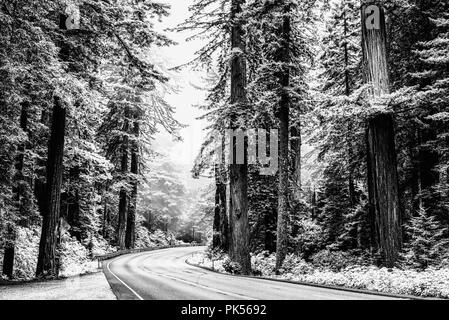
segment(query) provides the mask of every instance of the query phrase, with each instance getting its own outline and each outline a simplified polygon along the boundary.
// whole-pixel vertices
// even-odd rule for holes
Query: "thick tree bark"
[[[276,272],[282,267],[287,251],[289,234],[288,230],[289,214],[289,168],[289,161],[288,157],[289,149],[289,120],[290,96],[286,90],[290,82],[290,71],[288,66],[289,60],[290,33],[291,29],[289,15],[288,17],[289,6],[285,6],[284,13],[286,14],[283,19],[280,35],[281,35],[280,46],[278,57],[278,62],[283,63],[283,69],[278,76],[280,84],[283,90],[279,105],[279,110],[278,114],[279,122],[279,179],[278,202],[277,237],[276,264]]]
[[[59,225],[61,191],[63,170],[63,158],[65,137],[66,117],[66,112],[59,97],[55,97],[52,117],[51,134],[49,142],[46,172],[47,170],[47,181],[45,193],[45,209],[43,213],[42,231],[40,243],[36,274],[38,277],[43,276],[58,276],[57,247],[56,249],[59,233],[58,229]]]
[[[381,114],[369,120],[368,129],[368,177],[370,208],[370,214],[374,223],[374,230],[373,235],[375,239],[373,243],[375,247],[379,246],[384,261],[387,266],[393,266],[395,262],[402,243],[401,216],[399,201],[399,193],[397,179],[397,172],[396,155],[394,141],[393,120],[390,114]]]
[[[135,139],[132,144],[131,161],[131,173],[134,175],[131,182],[132,188],[129,206],[128,211],[127,223],[125,244],[126,248],[130,249],[134,248],[135,244],[135,226],[137,206],[138,177],[139,171],[139,148],[137,140],[139,136],[140,132],[139,123],[135,121],[133,130],[134,138]]]
[[[126,247],[126,232],[128,211],[129,201],[128,193],[126,189],[122,187],[119,194],[119,202],[117,239],[119,248],[123,251]],[[122,174],[126,174],[128,171],[128,139],[127,135],[124,139],[122,148],[121,169]]]
[[[292,140],[291,142],[291,146],[293,157],[292,156],[293,174],[293,181],[294,199],[298,202],[301,198],[301,191],[302,193],[301,184],[301,168],[302,170],[301,161],[301,150],[302,144],[301,131],[301,127],[298,119],[298,124],[293,127],[291,131],[291,136]]]
[[[12,279],[13,274],[15,251],[15,245],[16,233],[13,227],[11,225],[8,230],[7,243],[4,250],[3,267],[3,274],[8,277]],[[14,188],[15,197],[16,197],[17,212],[20,212],[20,203],[22,191],[22,187],[20,185],[23,181],[24,154],[25,150],[25,143],[18,145],[18,153],[16,157],[16,162],[15,166],[16,172],[16,179],[19,185]],[[20,119],[20,126],[23,131],[27,133],[28,120],[28,116],[29,102],[23,102],[22,105]]]
[[[129,201],[129,197],[126,188],[122,187],[119,194],[119,208],[118,215],[117,238],[117,242],[120,249],[123,250],[126,248],[126,232],[128,215]],[[122,144],[121,149],[121,172],[124,177],[123,180],[127,176],[129,169],[129,139],[128,135],[129,131],[129,109],[127,106],[125,109],[125,115],[123,131],[124,131]]]
[[[249,246],[249,233],[248,210],[247,187],[247,175],[248,173],[247,164],[236,164],[236,146],[233,140],[232,144],[234,157],[233,162],[229,167],[230,195],[230,202],[229,206],[230,218],[230,232],[231,236],[230,257],[232,260],[238,262],[241,266],[243,275],[251,273],[251,266]],[[237,17],[242,11],[242,5],[245,0],[232,0],[231,17],[233,20],[233,25],[231,29],[231,46],[236,51],[242,52],[235,54],[231,62],[231,104],[239,104],[243,109],[246,104],[246,61],[242,54],[245,50],[244,32],[238,17]],[[234,130],[235,117],[231,118],[231,126]],[[246,145],[244,151],[246,154]]]
[[[105,200],[104,202],[103,209],[103,213],[102,230],[102,234],[103,238],[107,239],[109,235],[107,231],[109,226],[109,211],[108,204]]]
[[[137,191],[138,185],[137,181],[132,181],[132,187],[129,204],[127,218],[126,232],[125,241],[125,245],[127,249],[133,249],[135,246],[135,223],[136,219],[137,197]],[[137,155],[132,152],[131,161],[131,172],[137,174],[137,172],[133,172],[133,168],[137,160]]]
[[[228,251],[229,249],[228,235],[229,231],[228,224],[228,219],[226,211],[226,184],[224,180],[223,174],[223,170],[220,165],[216,164],[215,167],[215,179],[216,183],[215,202],[214,218],[213,229],[214,234],[213,237],[213,249],[220,249],[224,251]]]
[[[316,219],[317,217],[317,198],[316,191],[315,188],[312,192],[311,199],[311,204],[312,210],[311,217],[312,219]]]
[[[397,258],[402,243],[401,216],[399,193],[393,116],[389,113],[377,113],[368,120],[367,129],[367,148],[369,203],[371,219],[374,224],[372,234],[375,238],[371,240],[375,248],[379,246],[382,257],[386,266],[393,266]],[[362,39],[365,68],[365,82],[372,84],[371,94],[372,98],[379,98],[390,92],[387,59],[386,31],[384,10],[380,1],[362,1],[361,11],[362,21]],[[367,29],[366,22],[369,17],[366,11],[367,6],[375,4],[379,10],[379,28]]]

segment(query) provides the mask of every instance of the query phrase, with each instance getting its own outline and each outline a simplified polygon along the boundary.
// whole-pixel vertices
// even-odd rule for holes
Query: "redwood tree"
[[[215,167],[215,184],[216,188],[215,193],[215,201],[214,216],[213,229],[214,233],[213,238],[213,248],[217,248],[225,251],[229,251],[229,232],[228,219],[226,209],[226,187],[225,174],[223,171],[222,165],[217,164]]]
[[[289,13],[291,9],[291,5],[285,4],[283,10],[284,15],[281,23],[279,32],[280,40],[280,45],[275,60],[283,65],[277,75],[278,80],[282,90],[278,108],[279,130],[279,179],[278,202],[277,235],[276,262],[276,270],[280,269],[286,256],[288,243],[289,196],[289,128],[290,96],[287,89],[290,83],[290,71],[288,65],[290,58],[290,38],[291,24]]]
[[[127,220],[125,241],[125,245],[127,249],[132,249],[135,245],[135,225],[136,221],[137,199],[138,184],[139,166],[139,147],[138,140],[140,132],[140,126],[137,115],[135,116],[136,120],[134,121],[133,128],[133,140],[131,144],[131,163],[130,170],[132,174],[131,189],[131,193],[129,202]]]
[[[126,232],[128,216],[129,200],[129,196],[126,187],[122,186],[120,190],[119,199],[118,221],[117,232],[117,242],[120,249],[122,250],[126,248]],[[121,161],[120,165],[121,173],[125,178],[129,170],[129,138],[128,134],[129,126],[129,107],[127,106],[125,107],[124,118],[125,116],[123,131],[122,135],[121,154]]]
[[[249,225],[248,220],[247,177],[248,171],[246,162],[245,164],[236,164],[236,151],[233,152],[234,157],[233,162],[229,167],[230,199],[229,203],[231,240],[230,245],[230,256],[232,260],[238,262],[241,266],[242,274],[249,274],[251,270],[251,266],[249,246]],[[231,96],[230,101],[232,109],[239,110],[244,109],[246,104],[246,61],[243,55],[245,51],[245,42],[243,26],[239,14],[242,14],[242,6],[245,0],[232,0],[231,9],[231,46],[232,50],[231,71]],[[237,120],[237,113],[231,114],[231,127],[235,128]],[[232,142],[232,148],[236,149],[236,144]],[[244,151],[246,154],[246,147]]]
[[[368,186],[370,213],[372,224],[372,246],[379,249],[385,264],[390,267],[394,265],[402,245],[401,214],[399,194],[393,113],[386,111],[374,113],[368,120],[367,127],[367,148]],[[364,72],[365,82],[371,84],[370,95],[372,103],[379,104],[385,110],[381,97],[390,93],[390,88],[387,59],[387,50],[385,16],[383,6],[380,1],[362,1],[361,11],[362,23],[362,41],[364,64]]]
[[[66,116],[66,110],[62,104],[61,100],[58,96],[54,96],[54,102],[51,129],[51,134],[49,142],[47,162],[46,168],[47,176],[45,194],[45,200],[43,216],[42,228],[36,274],[38,276],[58,276],[57,251],[57,243],[59,235],[59,224],[61,192],[63,168],[63,158],[65,138]]]

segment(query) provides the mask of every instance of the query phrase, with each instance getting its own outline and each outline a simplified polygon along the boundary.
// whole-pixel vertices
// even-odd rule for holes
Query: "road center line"
[[[179,278],[159,273],[155,272],[154,272],[144,267],[144,269],[146,269],[146,272],[151,273],[155,275],[167,278],[176,281],[182,282],[193,286],[202,288],[211,291],[225,295],[230,296],[232,296],[236,298],[241,299],[243,298],[249,300],[257,300],[257,299],[240,294],[236,293],[233,293],[214,288],[197,283],[189,281]]]

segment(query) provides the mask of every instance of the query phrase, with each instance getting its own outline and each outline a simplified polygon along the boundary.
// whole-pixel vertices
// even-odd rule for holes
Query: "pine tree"
[[[49,1],[43,1],[37,4],[31,4],[24,1],[15,1],[10,3],[2,2],[0,6],[1,14],[0,22],[2,30],[0,58],[0,63],[3,81],[1,90],[2,120],[2,131],[8,135],[8,129],[12,138],[5,140],[5,148],[13,147],[7,151],[12,157],[10,163],[2,162],[6,182],[8,172],[12,174],[9,187],[13,190],[3,193],[12,199],[3,203],[10,206],[6,215],[5,228],[7,232],[4,237],[7,241],[5,250],[4,273],[11,277],[13,273],[15,235],[17,226],[32,226],[39,221],[35,214],[34,197],[31,191],[33,175],[30,169],[33,165],[30,155],[32,146],[32,141],[37,135],[35,129],[35,116],[45,109],[45,102],[50,98],[48,93],[63,82],[53,80],[54,76],[61,76],[61,71],[56,50],[48,31],[52,23],[49,11],[54,11],[55,4]],[[19,33],[20,37],[14,38]],[[9,170],[15,167],[14,171]]]
[[[320,219],[324,232],[340,236],[342,231],[347,229],[352,231],[345,234],[344,240],[340,237],[324,237],[335,239],[327,243],[335,248],[345,249],[356,247],[357,238],[363,237],[362,233],[369,233],[363,225],[364,217],[363,210],[356,215],[356,208],[359,208],[360,197],[363,192],[364,173],[366,169],[363,159],[365,150],[364,124],[362,118],[365,106],[360,105],[361,71],[362,54],[360,44],[360,13],[357,1],[345,0],[336,2],[330,6],[330,13],[325,23],[325,31],[322,41],[322,53],[319,58],[320,66],[319,80],[322,100],[307,116],[313,119],[312,126],[307,130],[311,137],[310,141],[319,149],[317,162],[325,168],[320,169],[323,180],[323,199],[320,210]],[[342,247],[341,241],[345,243]]]
[[[134,247],[137,200],[137,191],[140,175],[139,171],[141,154],[148,148],[150,136],[156,133],[156,127],[160,125],[170,132],[175,134],[179,125],[173,117],[173,111],[159,94],[160,85],[167,82],[167,77],[155,69],[149,58],[148,50],[154,46],[166,46],[174,43],[164,36],[152,30],[151,20],[153,14],[160,18],[168,15],[168,6],[163,4],[141,2],[128,4],[133,11],[124,11],[126,3],[116,2],[115,7],[124,14],[119,18],[124,20],[123,29],[113,31],[113,35],[119,42],[109,54],[109,62],[105,69],[112,76],[107,89],[114,91],[114,96],[109,102],[109,112],[99,131],[104,138],[104,146],[107,158],[115,164],[116,168],[114,177],[117,184],[111,188],[118,187],[119,199],[118,210],[117,243],[121,249]],[[114,15],[102,17],[110,28]],[[97,8],[95,12],[101,12]]]
[[[279,156],[279,203],[277,225],[276,271],[281,268],[287,252],[288,240],[289,202],[288,203],[289,194],[289,177],[288,173],[289,169],[288,159],[289,139],[289,128],[290,124],[289,120],[290,106],[291,101],[289,93],[285,91],[290,84],[290,71],[287,65],[290,61],[291,19],[289,15],[293,9],[291,4],[284,4],[281,11],[283,15],[279,33],[280,39],[280,45],[279,50],[275,55],[274,59],[276,63],[282,64],[277,76],[281,90],[281,95],[277,112],[279,120],[280,151]]]
[[[449,118],[448,113],[449,74],[448,69],[449,64],[447,47],[449,42],[449,17],[447,13],[449,6],[447,2],[441,1],[435,1],[433,8],[429,10],[428,16],[432,27],[432,40],[417,43],[417,55],[424,65],[423,70],[412,74],[419,82],[421,86],[416,94],[419,100],[417,107],[423,112],[424,120],[431,128],[431,133],[423,143],[427,149],[432,150],[433,161],[423,158],[428,167],[426,176],[430,176],[428,183],[421,183],[422,190],[421,195],[426,209],[437,215],[448,224],[449,220],[444,212],[447,212],[448,204],[446,200],[448,192],[448,164],[449,156],[447,139]]]
[[[435,144],[442,122],[430,120],[433,113],[438,113],[437,108],[429,107],[429,105],[434,105],[434,100],[424,98],[429,85],[444,73],[444,67],[437,67],[432,63],[427,63],[423,54],[426,49],[422,45],[433,40],[442,29],[438,28],[431,20],[447,10],[445,1],[411,1],[393,2],[386,5],[391,13],[389,30],[390,56],[389,61],[392,86],[395,90],[404,91],[395,106],[397,118],[397,135],[398,149],[407,151],[399,159],[401,173],[400,178],[401,187],[404,191],[403,197],[404,201],[406,218],[415,215],[421,205],[432,211],[434,205],[439,206],[440,201],[435,201],[438,197],[433,190],[437,187],[439,178],[438,168],[441,161],[438,148]]]
[[[280,145],[279,164],[278,208],[277,227],[277,270],[281,267],[290,242],[290,202],[289,198],[294,194],[298,194],[299,165],[300,147],[300,124],[299,120],[300,108],[304,103],[307,87],[305,83],[305,75],[310,61],[311,33],[308,23],[313,23],[313,9],[316,5],[316,1],[289,1],[285,2],[255,1],[248,8],[248,23],[250,70],[249,94],[252,104],[256,107],[254,113],[263,125],[279,128]],[[290,160],[290,135],[292,131],[295,143],[294,165]],[[295,174],[295,179],[289,179],[289,173],[292,167]],[[296,116],[291,126],[290,119],[292,115]]]
[[[367,145],[368,189],[370,209],[370,214],[374,222],[374,243],[381,251],[384,262],[387,266],[393,266],[397,258],[398,253],[401,248],[402,240],[401,224],[402,222],[399,192],[393,115],[389,112],[375,112],[369,117],[367,125]],[[361,11],[362,35],[362,45],[364,56],[364,81],[372,86],[369,90],[371,102],[385,108],[384,102],[380,101],[375,102],[375,99],[381,99],[390,93],[390,86],[388,70],[385,17],[384,8],[380,1],[362,1]],[[374,17],[374,28],[370,27],[369,20]]]
[[[432,265],[437,265],[449,253],[448,248],[449,241],[448,238],[448,228],[443,227],[441,223],[433,216],[427,213],[427,211],[421,206],[417,216],[411,218],[406,226],[406,230],[409,236],[409,240],[404,249],[404,255],[406,262],[411,263],[415,268],[424,269]]]
[[[322,91],[337,96],[350,96],[360,85],[361,75],[359,70],[361,62],[360,31],[360,20],[357,0],[343,0],[335,3],[331,7],[330,16],[326,22],[325,30],[325,34],[322,40],[322,54],[319,58],[323,71],[320,76],[324,83]]]
[[[211,70],[214,54],[218,54],[217,72],[218,80],[210,91],[204,109],[209,112],[204,116],[212,122],[211,133],[216,135],[223,134],[225,129],[245,129],[248,112],[247,89],[247,64],[245,52],[244,15],[243,5],[245,1],[239,0],[225,1],[221,0],[213,1],[197,0],[190,8],[192,13],[191,17],[176,29],[181,30],[197,30],[197,36],[206,37],[209,41],[199,52],[193,64]],[[235,158],[233,164],[229,164],[228,175],[230,188],[229,199],[229,251],[230,257],[241,265],[243,273],[247,274],[251,272],[249,249],[249,233],[247,187],[247,164],[236,164]],[[205,161],[199,160],[198,164]],[[234,143],[230,144],[234,147]]]
[[[247,180],[248,170],[247,163],[241,164],[237,163],[237,154],[236,143],[232,137],[229,145],[233,150],[234,158],[229,166],[230,200],[229,198],[230,230],[231,237],[230,246],[230,256],[232,260],[239,263],[243,274],[249,274],[251,271],[251,264],[249,248],[249,236]],[[230,12],[231,26],[231,50],[230,84],[231,88],[230,97],[230,107],[235,110],[230,112],[229,120],[230,128],[234,130],[239,129],[242,119],[239,119],[239,110],[244,110],[247,104],[247,80],[246,59],[243,54],[246,51],[243,24],[243,20],[241,19],[242,7],[244,0],[232,0]],[[247,150],[244,146],[244,158],[247,158]]]

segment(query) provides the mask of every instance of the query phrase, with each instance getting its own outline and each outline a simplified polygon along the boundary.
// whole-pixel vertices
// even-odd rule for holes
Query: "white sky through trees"
[[[159,152],[167,155],[172,163],[173,163],[182,171],[183,175],[189,175],[195,159],[199,152],[205,133],[203,129],[206,127],[206,122],[195,119],[204,113],[195,106],[202,103],[203,104],[206,92],[196,87],[205,87],[202,79],[205,74],[201,71],[194,71],[187,67],[173,74],[171,83],[177,86],[176,92],[171,92],[167,93],[165,98],[170,105],[176,109],[175,119],[188,126],[180,131],[183,141],[175,142],[171,136],[162,130],[156,137],[155,142],[155,149]],[[189,32],[174,32],[164,31],[171,39],[177,42],[177,45],[166,48],[158,49],[158,54],[162,57],[160,62],[165,64],[169,68],[181,65],[192,60],[197,50],[203,46],[201,40],[187,41],[185,39],[193,34]],[[163,20],[157,26],[158,29],[163,30],[175,27],[189,17],[188,7],[192,4],[192,0],[164,0],[165,3],[171,5],[171,15]]]

